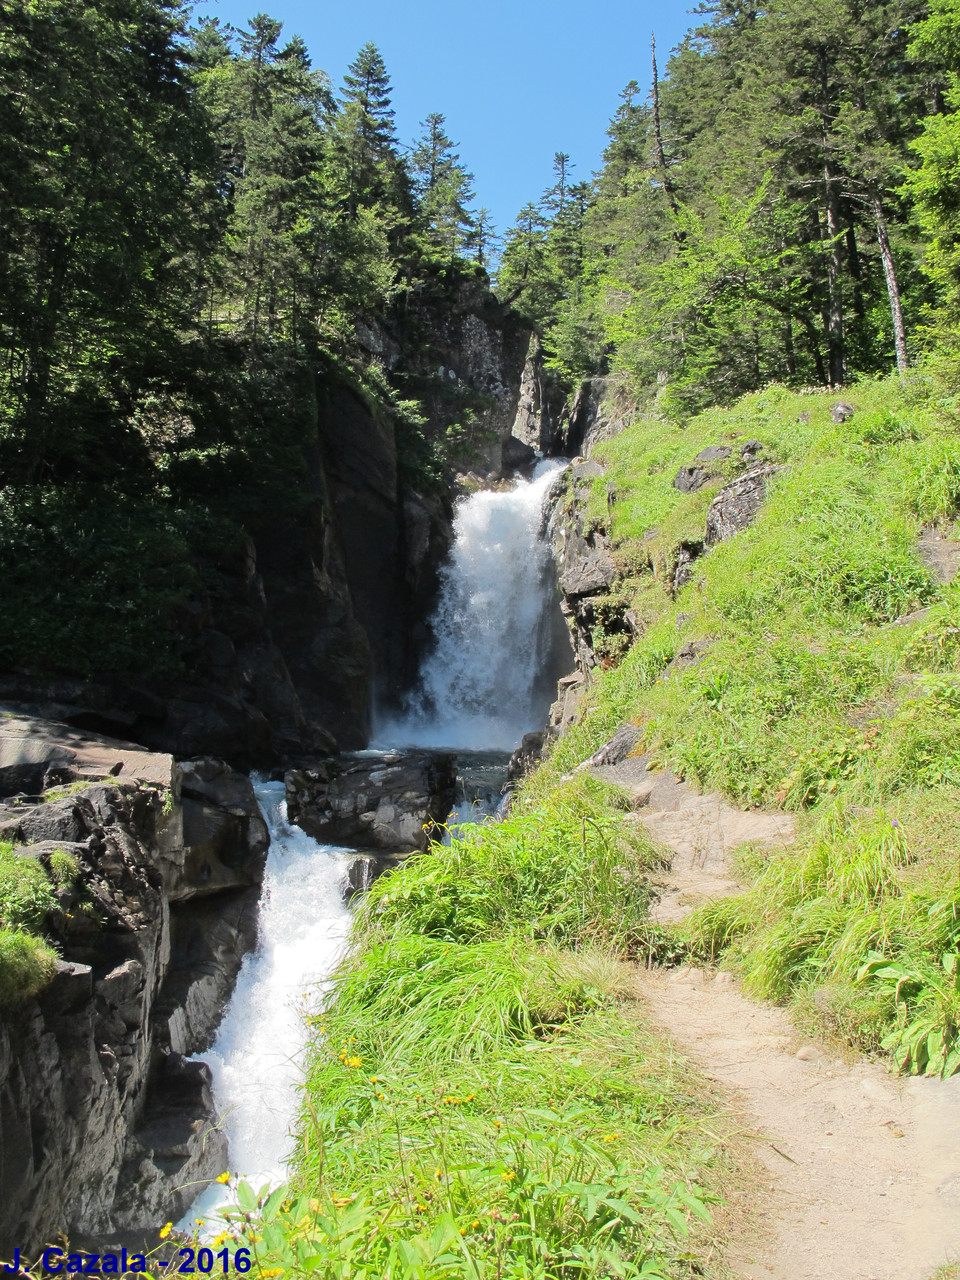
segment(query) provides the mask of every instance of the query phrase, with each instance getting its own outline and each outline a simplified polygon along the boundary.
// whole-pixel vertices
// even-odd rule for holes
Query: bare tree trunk
[[[902,374],[910,367],[906,344],[905,330],[900,295],[881,197],[877,189],[873,188],[871,192],[874,214],[876,219],[878,239],[886,280],[892,319],[898,372]]]
[[[821,47],[820,57],[824,200],[826,218],[828,297],[828,303],[825,315],[830,385],[841,386],[844,380],[844,346],[842,272],[843,264],[840,240],[843,233],[841,221],[838,184],[831,159],[829,110],[830,98],[826,51]]]
[[[826,236],[828,244],[827,265],[828,300],[826,314],[826,332],[828,348],[829,378],[831,386],[839,386],[843,384],[845,374],[844,363],[844,337],[843,314],[841,230],[835,178],[829,161],[825,160],[824,165]]]

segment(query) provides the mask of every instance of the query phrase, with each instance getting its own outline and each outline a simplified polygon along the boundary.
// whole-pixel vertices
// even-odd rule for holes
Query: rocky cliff
[[[183,757],[209,752],[241,768],[265,767],[366,745],[374,698],[391,699],[415,674],[437,588],[437,572],[449,548],[456,472],[473,484],[493,482],[558,445],[555,407],[545,389],[540,345],[529,327],[492,297],[485,276],[405,293],[391,314],[359,324],[357,338],[366,365],[328,360],[295,395],[296,407],[256,410],[290,416],[286,426],[273,418],[269,429],[284,442],[289,474],[271,457],[271,484],[280,484],[275,503],[244,518],[247,534],[206,541],[198,548],[191,599],[171,621],[171,643],[180,667],[162,678],[117,679],[89,654],[81,665],[98,672],[94,679],[39,677],[25,660],[18,670],[0,672],[0,697],[29,713],[135,741]],[[391,408],[391,395],[420,403],[426,419],[416,427]],[[103,600],[104,610],[124,609],[123,600]]]
[[[69,1236],[151,1228],[182,1211],[202,1184],[225,1168],[225,1140],[219,1131],[207,1067],[186,1057],[209,1046],[244,953],[256,942],[256,906],[269,838],[248,780],[212,758],[183,763],[120,741],[92,737],[62,724],[23,719],[0,707],[0,840],[15,845],[13,856],[49,865],[55,852],[72,857],[77,874],[56,891],[57,906],[46,915],[45,932],[59,952],[54,979],[36,996],[4,1007],[0,1019],[0,1258],[15,1248],[36,1249],[62,1231]]]

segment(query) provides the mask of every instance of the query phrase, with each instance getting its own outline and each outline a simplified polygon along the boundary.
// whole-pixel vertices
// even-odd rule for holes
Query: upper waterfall
[[[435,640],[423,663],[416,687],[408,697],[404,713],[377,725],[376,740],[389,744],[481,749],[513,749],[525,733],[543,725],[557,677],[573,660],[560,611],[552,557],[542,535],[542,509],[545,497],[565,463],[553,460],[539,463],[531,480],[519,479],[508,492],[480,491],[461,500],[457,506],[452,557],[441,573],[440,597],[432,624]]]

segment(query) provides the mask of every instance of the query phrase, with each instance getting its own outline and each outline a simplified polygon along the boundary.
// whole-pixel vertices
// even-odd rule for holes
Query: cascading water
[[[283,783],[255,783],[258,801],[270,827],[271,843],[260,906],[258,948],[245,962],[212,1049],[200,1057],[212,1068],[215,1098],[229,1142],[230,1166],[256,1186],[283,1181],[299,1100],[298,1088],[303,1078],[302,1056],[306,1037],[305,1008],[316,1007],[318,994],[344,952],[351,915],[343,900],[350,854],[321,844],[287,822]],[[182,1225],[189,1230],[198,1217],[204,1220],[230,1198],[227,1187],[213,1186],[194,1204]]]
[[[434,627],[437,642],[423,665],[420,681],[406,716],[380,726],[377,737],[388,743],[468,748],[473,753],[462,760],[463,799],[451,823],[477,821],[496,812],[508,752],[528,730],[543,723],[554,679],[572,664],[572,653],[559,610],[549,550],[541,540],[542,504],[562,462],[541,463],[531,480],[519,480],[509,492],[479,492],[458,504],[452,561],[445,569]],[[346,947],[351,915],[344,901],[350,852],[322,845],[287,823],[283,784],[258,782],[255,790],[272,835],[261,902],[258,948],[246,961],[212,1049],[201,1056],[212,1067],[215,1097],[229,1143],[231,1169],[256,1186],[284,1181],[297,1113],[307,1031],[304,1012],[314,1007]],[[198,1199],[180,1225],[189,1232],[199,1220],[209,1223],[232,1198],[226,1186],[213,1185]]]
[[[526,732],[545,722],[551,675],[555,689],[558,651],[566,647],[567,670],[572,664],[569,642],[560,617],[550,553],[541,536],[543,502],[563,462],[540,462],[531,480],[518,480],[509,492],[482,491],[461,500],[457,508],[454,546],[450,563],[442,570],[440,599],[433,624],[436,639],[403,715],[380,723],[375,736],[386,744],[512,750]]]

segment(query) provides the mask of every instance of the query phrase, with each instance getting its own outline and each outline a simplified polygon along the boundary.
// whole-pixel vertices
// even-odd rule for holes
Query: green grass
[[[9,1007],[20,1003],[38,993],[52,978],[55,971],[56,955],[42,937],[48,911],[55,907],[54,884],[64,883],[76,874],[76,860],[63,852],[51,854],[49,876],[41,862],[22,855],[15,855],[11,843],[0,843],[0,1007]]]
[[[611,531],[647,628],[616,669],[599,676],[575,724],[526,791],[533,812],[566,773],[627,719],[643,727],[643,748],[679,774],[744,806],[776,806],[809,815],[794,851],[755,871],[750,894],[698,913],[679,941],[738,968],[753,992],[786,1003],[862,1048],[891,1055],[907,1071],[958,1071],[960,862],[953,841],[916,845],[916,833],[932,813],[955,814],[960,785],[960,587],[937,585],[915,554],[921,520],[949,520],[960,499],[960,439],[953,424],[918,382],[865,384],[848,395],[859,411],[851,422],[835,425],[829,419],[830,395],[799,396],[777,388],[746,398],[731,410],[711,410],[681,430],[662,423],[640,422],[598,450],[608,469],[589,501],[599,520],[608,482],[618,491]],[[695,579],[673,599],[665,587],[678,540],[702,519],[708,495],[683,495],[671,487],[676,469],[704,445],[759,438],[782,468],[754,525],[697,561]],[[673,670],[670,661],[691,638],[706,645],[700,663]],[[889,624],[917,610],[926,611],[908,624]]]
[[[626,835],[608,806],[606,789],[581,777],[558,787],[538,812],[475,829],[377,881],[360,908],[354,931],[356,950],[337,975],[327,1010],[312,1017],[311,1056],[293,1185],[270,1194],[239,1185],[234,1231],[256,1236],[261,1272],[344,1277],[681,1277],[694,1275],[700,1237],[709,1230],[709,1206],[729,1172],[724,1121],[710,1092],[645,1025],[633,994],[633,971],[616,957],[642,934],[647,896],[641,872],[658,858],[641,836]]]

